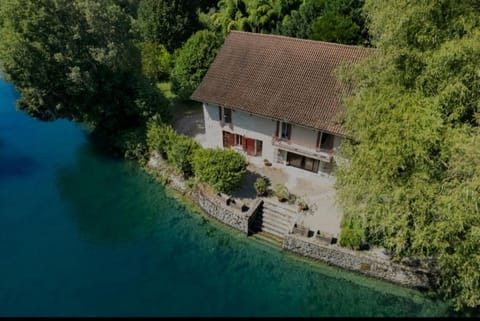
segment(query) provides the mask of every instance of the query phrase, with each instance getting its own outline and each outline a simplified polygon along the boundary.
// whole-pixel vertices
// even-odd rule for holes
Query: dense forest
[[[412,259],[433,264],[438,272],[436,293],[453,302],[457,308],[478,308],[480,304],[480,198],[479,104],[480,86],[480,6],[476,0],[415,0],[406,2],[390,0],[101,0],[2,0],[0,7],[0,67],[6,78],[14,83],[21,96],[17,103],[18,108],[39,119],[47,121],[63,118],[86,124],[93,136],[130,158],[145,159],[150,145],[166,146],[159,133],[175,136],[166,126],[175,114],[175,102],[188,99],[201,80],[230,30],[248,31],[377,48],[375,57],[352,69],[338,71],[340,79],[354,85],[357,93],[345,99],[347,110],[343,124],[351,139],[342,146],[342,153],[349,161],[337,169],[339,201],[345,213],[341,236],[344,246],[359,247],[364,243],[379,244],[390,250],[395,260]],[[195,169],[209,179],[204,160],[214,156],[199,150],[196,162],[181,162],[177,165],[186,173]],[[181,142],[165,152],[178,162],[198,146],[180,136]],[[232,167],[244,169],[240,159]],[[237,183],[221,187],[227,191]]]

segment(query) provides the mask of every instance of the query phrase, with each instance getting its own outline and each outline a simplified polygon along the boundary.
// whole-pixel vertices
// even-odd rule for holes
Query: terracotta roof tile
[[[198,101],[215,104],[308,127],[325,130],[336,134],[345,135],[337,119],[343,111],[341,103],[342,84],[334,76],[335,69],[343,63],[356,63],[369,54],[373,49],[271,35],[232,31],[227,38],[199,86],[190,98]]]

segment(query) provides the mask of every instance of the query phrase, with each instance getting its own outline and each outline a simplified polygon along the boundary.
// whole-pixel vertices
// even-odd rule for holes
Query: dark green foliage
[[[223,40],[213,32],[207,30],[203,30],[193,34],[179,51],[175,59],[175,65],[171,73],[172,87],[173,91],[176,92],[180,99],[188,99],[193,92],[199,85],[211,62],[213,61]]]
[[[164,107],[161,97],[143,79],[140,72],[140,54],[131,37],[131,18],[114,1],[64,0],[7,0],[2,2],[0,13],[0,54],[1,68],[7,78],[13,82],[21,95],[17,106],[31,115],[43,120],[53,120],[61,118],[82,122],[91,125],[97,132],[111,134],[117,130],[128,129],[143,125],[144,117],[160,112]],[[157,98],[154,103],[149,99],[156,95]]]
[[[157,43],[165,46],[169,52],[173,52],[177,48],[181,47],[182,45],[199,26],[196,11],[198,4],[196,1],[186,0],[140,0],[138,11],[138,23],[140,31],[143,37],[144,41]]]
[[[478,248],[480,244],[480,181],[477,174],[480,169],[478,146],[479,146],[480,78],[477,71],[480,54],[480,8],[475,1],[423,1],[397,2],[385,0],[369,0],[365,5],[373,42],[380,48],[370,61],[344,71],[345,79],[356,83],[356,95],[346,100],[347,112],[344,126],[355,142],[342,144],[342,152],[349,162],[337,169],[338,197],[346,218],[360,222],[367,241],[384,245],[397,260],[405,256],[432,257],[437,259],[439,290],[445,297],[452,300],[456,308],[480,306],[480,281]]]
[[[298,10],[292,10],[289,15],[285,16],[279,28],[278,32],[283,35],[293,37],[307,39],[311,33],[312,25],[315,21],[323,12],[325,8],[325,0],[305,0],[300,6]]]
[[[326,13],[319,17],[313,24],[308,39],[347,44],[358,44],[361,40],[360,27],[350,18],[330,13]]]
[[[243,156],[232,150],[217,149],[197,149],[193,156],[193,170],[195,175],[199,181],[207,183],[219,192],[230,193],[239,187],[245,174],[247,165]]]
[[[346,44],[368,44],[368,36],[364,26],[365,22],[362,16],[361,11],[364,0],[337,0],[335,1],[330,1],[325,3],[325,9],[322,15],[319,16],[311,26],[311,30],[309,34],[309,39]]]

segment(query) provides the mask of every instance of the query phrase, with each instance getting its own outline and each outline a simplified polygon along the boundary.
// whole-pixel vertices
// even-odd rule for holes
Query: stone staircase
[[[292,227],[295,219],[298,215],[292,207],[276,202],[264,199],[262,208],[257,215],[254,222],[252,223],[251,230],[252,234],[260,232],[268,233],[282,240],[284,237]]]

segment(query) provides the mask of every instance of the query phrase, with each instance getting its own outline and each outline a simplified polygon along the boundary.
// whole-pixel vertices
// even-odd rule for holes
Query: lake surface
[[[16,110],[13,105],[17,96],[12,85],[0,80],[0,316],[343,316],[444,316],[449,313],[446,304],[428,299],[420,293],[299,258],[227,228],[181,202],[131,163],[106,157],[93,147],[79,126],[66,121],[39,122]]]

